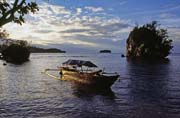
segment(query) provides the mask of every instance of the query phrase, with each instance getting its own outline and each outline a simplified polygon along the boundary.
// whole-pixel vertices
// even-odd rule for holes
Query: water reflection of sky
[[[55,116],[72,118],[81,117],[98,117],[102,118],[108,117],[117,118],[121,117],[136,118],[158,118],[160,117],[167,118],[171,117],[178,118],[180,110],[180,80],[179,82],[180,71],[179,56],[169,56],[169,63],[150,63],[150,64],[138,62],[131,62],[126,60],[126,58],[121,58],[119,54],[74,54],[73,56],[68,54],[31,54],[31,61],[19,66],[8,64],[4,67],[2,61],[0,61],[0,116],[5,117],[21,117],[25,116],[34,117],[55,117]],[[116,71],[121,75],[120,79],[113,85],[111,90],[105,91],[77,86],[71,83],[53,79],[41,73],[45,68],[55,68],[68,59],[77,59],[90,60],[101,68],[105,67],[107,71],[115,72]],[[53,74],[57,74],[55,71]]]

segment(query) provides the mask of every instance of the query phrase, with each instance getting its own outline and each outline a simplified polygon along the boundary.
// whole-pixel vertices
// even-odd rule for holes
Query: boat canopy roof
[[[98,67],[90,61],[79,60],[75,60],[69,59],[69,60],[61,64],[65,65],[76,66],[80,67],[84,66],[91,67]]]

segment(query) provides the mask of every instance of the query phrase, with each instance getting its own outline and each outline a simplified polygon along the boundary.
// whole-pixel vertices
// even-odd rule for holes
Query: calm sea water
[[[121,58],[120,54],[32,54],[29,62],[22,65],[18,65],[8,64],[3,67],[3,61],[0,61],[0,117],[17,118],[26,117],[33,118],[31,117],[58,118],[180,118],[180,55],[177,54],[169,56],[169,61],[165,62],[150,63],[126,61],[126,58]],[[89,88],[73,85],[72,83],[54,79],[40,72],[47,68],[55,68],[68,59],[74,59],[91,60],[101,68],[105,67],[108,72],[118,72],[121,76],[111,88],[111,90],[100,91]],[[53,74],[58,76],[58,72],[53,72]]]

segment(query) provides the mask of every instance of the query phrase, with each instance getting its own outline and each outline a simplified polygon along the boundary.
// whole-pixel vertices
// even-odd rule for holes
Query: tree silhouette
[[[139,27],[140,26],[137,26],[131,31],[129,36],[127,40],[127,56],[130,57],[139,57],[151,59],[154,58],[164,58],[169,55],[170,51],[173,47],[172,45],[172,41],[173,40],[169,39],[168,33],[166,29],[159,28],[160,24],[159,25],[156,21],[152,21],[154,22],[149,23]]]
[[[9,33],[4,29],[0,28],[0,39],[5,39],[9,37]]]
[[[34,13],[39,10],[38,7],[38,6],[36,2],[27,2],[27,0],[14,0],[14,2],[5,0],[0,0],[0,27],[1,27],[6,24],[10,22],[13,22],[21,25],[23,25],[21,24],[25,22],[25,20],[24,16],[29,13],[31,12]]]
[[[13,45],[8,46],[6,49],[2,50],[2,53],[3,59],[7,61],[8,62],[10,62],[16,64],[20,64],[29,60],[30,52],[28,48],[26,47],[24,47],[20,45],[16,44],[11,44]]]

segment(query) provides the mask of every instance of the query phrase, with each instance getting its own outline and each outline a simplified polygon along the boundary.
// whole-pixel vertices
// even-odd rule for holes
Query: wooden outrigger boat
[[[116,73],[106,73],[101,70],[97,70],[97,66],[91,62],[90,61],[74,60],[69,60],[65,62],[64,62],[60,68],[61,79],[67,81],[72,81],[83,84],[92,85],[96,87],[111,87],[112,84],[118,79],[119,75]],[[83,69],[83,67],[86,67],[86,69]]]

